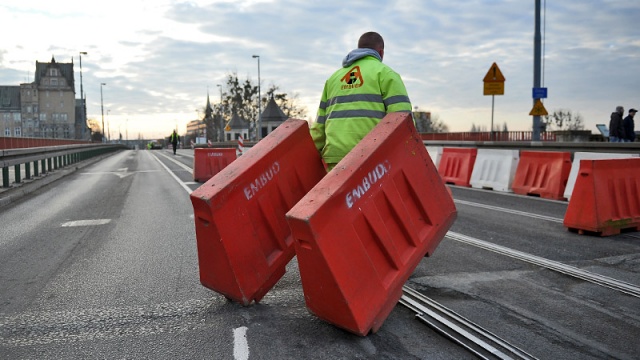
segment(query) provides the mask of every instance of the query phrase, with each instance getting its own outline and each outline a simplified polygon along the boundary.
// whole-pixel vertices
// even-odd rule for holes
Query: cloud
[[[83,77],[90,117],[100,117],[100,83],[105,81],[104,100],[114,123],[127,122],[134,131],[156,136],[197,117],[196,111],[205,105],[207,92],[218,95],[217,84],[224,84],[227,74],[237,72],[239,77],[257,81],[257,61],[251,55],[260,55],[262,87],[278,84],[282,91],[299,94],[299,101],[307,107],[309,117],[314,118],[324,80],[339,67],[345,54],[355,47],[359,35],[368,30],[379,31],[386,38],[385,62],[402,75],[414,105],[437,114],[454,131],[468,131],[472,124],[488,126],[491,119],[491,97],[482,95],[482,79],[494,61],[506,76],[505,95],[495,97],[495,123],[507,123],[511,130],[530,130],[532,121],[528,114],[532,106],[534,5],[512,0],[450,2],[445,0],[373,1],[334,1],[311,2],[299,0],[241,1],[117,1],[86,6],[80,1],[47,2],[6,0],[0,6],[0,30],[14,34],[0,45],[0,85],[18,84],[35,71],[35,61],[49,61],[53,54],[60,61],[78,61],[79,50],[89,52],[83,59]],[[595,131],[595,123],[604,123],[616,105],[639,107],[639,94],[634,76],[640,72],[640,28],[634,24],[640,16],[640,4],[634,0],[596,0],[585,2],[547,2],[544,20],[544,84],[549,90],[545,105],[549,111],[560,108],[570,109],[583,115],[588,129]],[[11,30],[23,28],[24,24],[37,24],[45,33]]]

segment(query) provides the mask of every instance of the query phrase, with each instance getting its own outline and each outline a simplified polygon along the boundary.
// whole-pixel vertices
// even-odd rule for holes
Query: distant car
[[[161,149],[164,147],[159,142],[155,141],[152,141],[148,143],[148,149],[153,150],[157,149]]]

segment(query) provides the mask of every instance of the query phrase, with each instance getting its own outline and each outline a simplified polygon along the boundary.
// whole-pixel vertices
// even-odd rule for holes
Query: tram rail
[[[415,312],[417,318],[442,335],[463,347],[479,358],[488,360],[497,359],[538,359],[531,355],[469,320],[408,286],[404,286],[400,303]]]

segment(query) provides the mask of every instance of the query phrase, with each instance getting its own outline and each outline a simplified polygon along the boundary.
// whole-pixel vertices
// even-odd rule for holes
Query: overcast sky
[[[314,120],[324,80],[340,66],[342,58],[355,47],[359,36],[365,31],[378,31],[385,39],[385,62],[403,77],[413,106],[439,117],[453,131],[469,131],[472,124],[489,128],[491,121],[491,96],[483,96],[483,79],[493,62],[497,63],[505,77],[505,96],[495,96],[494,124],[507,123],[509,130],[531,130],[533,71],[534,1],[517,0],[453,1],[448,0],[362,1],[255,0],[187,1],[154,0],[146,1],[77,1],[3,0],[0,4],[0,85],[15,85],[33,81],[36,61],[75,62],[76,96],[80,98],[79,51],[86,51],[82,58],[83,82],[87,98],[89,118],[101,120],[100,83],[107,83],[103,88],[105,121],[109,123],[112,137],[128,128],[129,138],[167,136],[176,125],[184,133],[186,122],[203,117],[195,111],[204,107],[208,91],[214,104],[219,101],[219,84],[224,85],[227,75],[234,72],[257,83],[258,63],[251,55],[259,55],[262,89],[276,83],[284,93],[298,94],[300,105],[306,107],[308,119]],[[569,109],[584,116],[587,129],[597,132],[595,124],[606,123],[617,105],[640,108],[640,4],[639,0],[610,0],[560,1],[548,0],[544,19],[544,87],[548,87],[547,110]]]

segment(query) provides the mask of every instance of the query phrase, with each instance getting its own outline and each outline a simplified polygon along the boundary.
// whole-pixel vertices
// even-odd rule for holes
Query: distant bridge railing
[[[40,138],[18,137],[0,137],[0,150],[5,149],[28,148],[37,147],[67,145],[91,144],[91,142],[86,140],[66,139]]]
[[[13,167],[14,179],[14,183],[18,184],[22,182],[22,174],[24,169],[25,179],[30,179],[34,176],[38,176],[75,163],[103,154],[123,149],[127,149],[125,145],[117,144],[93,144],[85,142],[80,144],[16,148],[0,149],[0,167],[2,170],[2,188],[7,188],[11,186],[10,171],[10,167]]]
[[[502,132],[494,131],[492,139],[492,132],[458,132],[436,133],[421,133],[422,140],[447,141],[532,141],[533,135],[533,131],[510,131]],[[551,132],[542,132],[540,135],[540,141],[556,141],[556,134]]]

